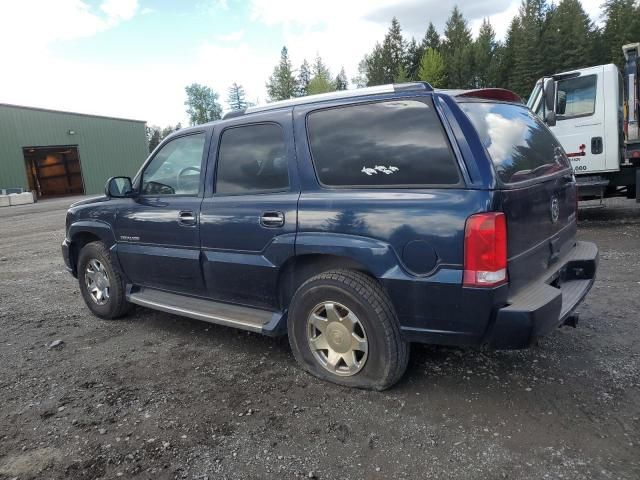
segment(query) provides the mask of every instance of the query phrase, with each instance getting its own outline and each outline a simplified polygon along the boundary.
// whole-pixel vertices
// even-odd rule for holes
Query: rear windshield
[[[459,103],[459,105],[471,120],[490,156],[500,180],[504,183],[514,183],[537,178],[570,168],[570,163],[559,142],[547,128],[530,110],[523,106],[504,103],[474,102]]]

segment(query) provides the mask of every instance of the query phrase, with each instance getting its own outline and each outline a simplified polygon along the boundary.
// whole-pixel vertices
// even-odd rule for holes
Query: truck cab
[[[601,65],[559,73],[538,80],[527,102],[527,106],[540,117],[544,119],[567,153],[578,181],[581,199],[616,195],[624,192],[629,199],[638,196],[636,187],[640,163],[640,141],[637,137],[637,112],[638,106],[637,63],[638,43],[623,46],[627,64],[622,74],[614,64]],[[551,89],[545,96],[545,89]]]
[[[608,64],[565,72],[554,76],[555,90],[555,101],[554,110],[556,124],[549,126],[566,151],[581,188],[581,197],[593,195],[619,185],[626,185],[619,176],[622,160],[623,78],[614,64]],[[527,103],[528,107],[543,119],[544,114],[543,79],[539,79]]]

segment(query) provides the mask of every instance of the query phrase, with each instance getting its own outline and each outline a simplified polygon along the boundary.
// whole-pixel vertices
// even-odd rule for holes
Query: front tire
[[[306,281],[296,292],[292,300],[289,312],[288,331],[290,344],[296,360],[310,373],[321,379],[348,386],[368,389],[383,390],[395,384],[403,375],[408,363],[409,345],[401,336],[399,325],[392,304],[384,291],[374,279],[358,271],[346,270],[335,270],[319,274]]]
[[[93,314],[103,319],[115,319],[123,316],[129,310],[130,306],[125,297],[124,283],[120,275],[114,270],[110,257],[110,252],[102,242],[97,241],[89,243],[82,248],[79,255],[77,268],[79,285],[84,301]]]

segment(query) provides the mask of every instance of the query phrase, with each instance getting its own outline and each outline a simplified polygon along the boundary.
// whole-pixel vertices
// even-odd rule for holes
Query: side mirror
[[[543,89],[544,113],[544,120],[547,125],[552,126],[556,125],[555,106],[555,82],[554,78],[550,77],[543,80]]]
[[[122,198],[129,197],[133,196],[133,188],[131,178],[127,177],[111,177],[107,182],[105,188],[105,196],[113,198]]]

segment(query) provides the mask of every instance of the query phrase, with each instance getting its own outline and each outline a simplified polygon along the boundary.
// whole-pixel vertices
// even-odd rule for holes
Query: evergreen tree
[[[318,55],[313,66],[313,77],[307,87],[307,94],[316,94],[334,91],[336,88],[332,80],[330,71],[323,61],[321,57]]]
[[[348,82],[344,68],[343,66],[340,71],[336,77],[334,81],[335,89],[338,90],[347,90],[348,86]]]
[[[365,56],[359,67],[360,77],[365,86],[370,86],[381,85],[389,82],[386,75],[386,69],[383,56],[383,47],[378,42],[371,53]]]
[[[407,73],[408,79],[413,80],[417,79],[417,76],[421,58],[420,54],[421,52],[420,48],[415,39],[416,38],[412,38],[407,47],[405,63],[405,68]]]
[[[303,96],[308,94],[307,89],[312,77],[311,69],[309,64],[305,58],[300,67],[298,75],[298,96]]]
[[[623,45],[640,41],[640,6],[633,0],[607,0],[604,4],[604,10],[606,18],[605,26],[602,33],[602,40],[608,49],[606,62],[612,62],[617,64],[621,69],[624,64],[624,58],[622,50]]]
[[[513,52],[512,65],[509,78],[509,87],[522,96],[528,95],[538,79],[546,73],[554,73],[546,71],[545,62],[546,47],[544,41],[545,33],[547,26],[547,15],[549,8],[545,0],[525,0],[520,7],[518,27],[513,33],[512,44]]]
[[[156,126],[148,126],[146,128],[149,151],[150,153],[159,145],[162,139],[160,127]]]
[[[484,19],[480,28],[478,36],[473,47],[473,57],[474,71],[473,86],[477,88],[496,86],[498,83],[498,69],[496,51],[498,45],[495,38],[495,32],[488,19]]]
[[[384,73],[384,81],[381,83],[393,83],[404,66],[406,57],[406,45],[403,38],[400,24],[396,17],[393,17],[389,30],[384,39],[382,46],[382,70]]]
[[[404,83],[409,81],[410,80],[408,74],[408,73],[404,65],[401,65],[397,73],[393,83]]]
[[[310,82],[307,89],[309,95],[331,92],[336,90],[335,86],[331,80],[324,76],[320,75],[321,76],[314,76]]]
[[[445,38],[442,49],[446,67],[448,86],[451,88],[467,88],[473,86],[473,48],[471,32],[466,21],[456,5],[446,23]]]
[[[228,106],[232,110],[243,110],[247,108],[247,102],[245,96],[245,92],[243,87],[234,82],[229,89],[227,101]]]
[[[544,73],[553,73],[591,65],[592,56],[591,51],[591,39],[594,28],[588,16],[584,10],[579,0],[561,0],[557,7],[549,10],[547,14],[548,27],[545,32],[543,40],[544,54]]]
[[[446,86],[446,71],[444,59],[438,51],[432,48],[428,47],[422,57],[418,74],[418,79],[422,81],[426,81],[436,88],[442,88]]]
[[[185,87],[187,99],[184,103],[187,108],[187,112],[191,125],[197,125],[220,119],[222,114],[222,108],[218,101],[218,95],[209,87],[195,83]]]
[[[297,95],[299,91],[299,86],[294,76],[291,62],[288,55],[288,51],[285,45],[281,51],[281,57],[279,63],[274,68],[273,72],[266,85],[269,98],[270,101],[285,100],[293,97]]]
[[[427,48],[431,48],[435,50],[439,50],[441,46],[441,41],[440,36],[432,22],[430,22],[424,37],[420,45],[420,46],[425,52]]]

